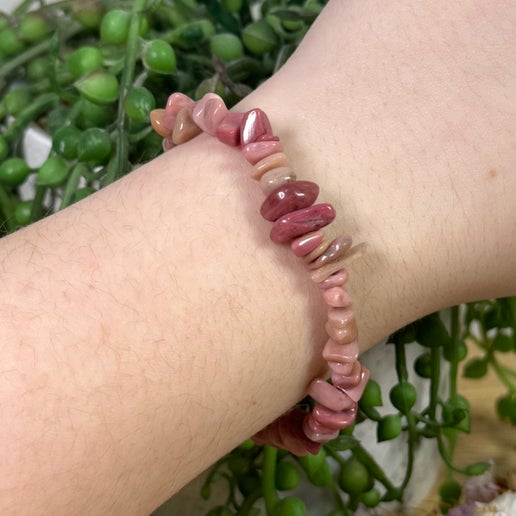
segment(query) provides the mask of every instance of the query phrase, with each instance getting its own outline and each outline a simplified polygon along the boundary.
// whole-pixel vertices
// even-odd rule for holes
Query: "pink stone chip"
[[[238,146],[240,143],[241,126],[245,113],[228,112],[222,121],[218,126],[215,132],[215,136],[223,143],[229,146]]]
[[[356,340],[344,345],[337,342],[331,339],[328,339],[323,349],[322,355],[325,360],[329,362],[329,361],[341,363],[354,363],[357,361],[359,353],[359,348],[358,341]]]
[[[339,434],[339,430],[335,430],[327,427],[318,422],[311,413],[310,415],[305,418],[303,425],[303,429],[305,434],[309,439],[313,441],[322,443],[330,441],[336,438]]]
[[[290,167],[285,166],[283,167],[274,168],[264,173],[260,180],[260,186],[265,196],[268,196],[272,191],[288,182],[292,182],[296,181],[297,177]]]
[[[319,403],[332,410],[337,411],[341,411],[349,408],[353,405],[353,401],[341,391],[334,386],[325,381],[325,380],[317,378],[311,382],[308,389],[308,395]]]
[[[350,308],[337,308],[328,308],[328,322],[334,327],[339,328],[343,328],[352,323],[355,318],[354,311]]]
[[[356,323],[354,319],[348,324],[342,328],[338,328],[327,322],[325,326],[326,331],[330,339],[342,345],[350,343],[357,338],[358,334]]]
[[[362,365],[361,369],[362,369],[360,376],[359,382],[355,386],[346,388],[347,387],[339,387],[353,400],[357,402],[359,401],[362,395],[370,376],[370,371],[366,367]],[[333,376],[332,379],[333,382]]]
[[[260,213],[266,220],[273,221],[277,220],[278,218],[291,212],[311,206],[315,201],[319,192],[319,188],[317,184],[307,181],[294,181],[296,182],[287,183],[273,190],[265,200],[260,209]]]
[[[282,243],[308,233],[322,228],[331,223],[335,217],[335,211],[332,205],[325,203],[315,205],[299,210],[290,213],[276,220],[271,230],[270,235],[271,240],[276,243]]]
[[[323,292],[323,298],[326,303],[329,307],[337,307],[346,308],[351,306],[352,300],[350,294],[343,288],[339,286],[326,289]]]
[[[348,235],[341,235],[332,241],[328,248],[315,260],[309,264],[309,269],[316,269],[323,266],[330,262],[334,261],[344,256],[351,247],[352,243],[352,238]]]
[[[244,147],[249,144],[255,142],[260,137],[264,135],[268,135],[272,136],[272,128],[268,118],[263,110],[256,108],[245,113],[242,121],[240,138],[241,146]]]
[[[353,365],[351,372],[345,375],[335,374],[331,375],[333,385],[340,388],[345,389],[350,388],[356,386],[359,382],[361,377],[362,371],[362,365],[357,360]]]
[[[168,138],[164,138],[162,142],[162,147],[165,152],[169,151],[170,150],[174,147],[175,147],[174,143]]]
[[[172,94],[168,97],[167,102],[165,108],[165,114],[163,120],[163,124],[172,131],[175,124],[175,119],[179,111],[184,108],[190,109],[195,105],[194,101],[187,96],[182,93],[177,92]]]
[[[326,290],[335,287],[340,286],[344,286],[348,279],[348,274],[346,269],[341,269],[327,278],[327,279],[318,284],[319,288]]]
[[[155,109],[150,112],[150,119],[151,125],[153,129],[156,133],[164,138],[171,136],[172,130],[164,126],[163,121],[165,113],[165,109]]]
[[[268,134],[263,134],[258,137],[257,137],[255,141],[257,142],[274,141],[279,142],[280,140],[281,139],[277,136]]]
[[[332,411],[323,406],[319,405],[315,406],[312,413],[315,420],[326,428],[338,430],[346,428],[352,425],[356,418],[357,412],[357,404],[355,401],[350,408],[339,412]]]
[[[294,254],[299,257],[302,257],[307,255],[315,249],[324,240],[324,235],[322,231],[315,231],[317,232],[310,233],[303,236],[294,240],[291,244],[291,248]]]
[[[270,155],[283,151],[284,147],[282,143],[278,141],[256,141],[258,142],[251,143],[242,148],[242,153],[244,157],[251,165],[255,165],[256,163]]]
[[[187,108],[183,108],[177,113],[172,136],[172,140],[175,145],[177,145],[185,143],[201,133],[202,129],[196,125],[192,118],[191,111]]]
[[[205,132],[214,137],[217,129],[228,113],[228,110],[223,101],[219,96],[213,93],[206,93],[203,97],[192,109],[192,117],[194,122]]]
[[[350,374],[352,372],[354,364],[349,362],[350,363],[344,363],[328,361],[328,365],[331,371],[336,374],[345,376]]]

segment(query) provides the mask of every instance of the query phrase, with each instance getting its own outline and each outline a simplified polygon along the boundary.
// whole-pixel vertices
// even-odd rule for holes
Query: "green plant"
[[[181,91],[196,99],[211,90],[219,94],[231,106],[259,85],[288,59],[322,8],[325,0],[287,0],[258,2],[253,0],[136,0],[132,2],[100,0],[85,3],[62,1],[55,5],[24,0],[11,17],[0,15],[0,127],[0,237],[83,198],[161,153],[161,142],[148,125],[149,110],[166,103],[166,92]],[[367,419],[376,422],[378,440],[406,439],[408,462],[403,481],[395,486],[349,428],[316,455],[296,459],[271,448],[254,446],[249,440],[214,464],[201,491],[201,497],[209,499],[214,482],[227,481],[228,495],[224,505],[214,508],[209,514],[255,514],[254,504],[263,497],[268,514],[290,515],[306,513],[303,503],[294,496],[280,499],[277,490],[292,490],[301,478],[328,492],[336,504],[332,515],[350,515],[360,503],[373,508],[383,500],[401,500],[412,472],[415,447],[421,439],[436,439],[448,472],[440,491],[443,511],[452,506],[460,496],[460,486],[453,476],[456,472],[475,476],[488,466],[482,462],[459,468],[453,461],[455,443],[461,433],[470,431],[469,404],[456,390],[460,363],[467,358],[466,340],[477,345],[483,356],[466,361],[464,369],[466,377],[483,377],[490,368],[496,372],[507,392],[495,402],[500,419],[516,426],[516,372],[506,366],[500,356],[515,352],[516,298],[486,301],[452,308],[449,330],[438,313],[431,315],[397,332],[388,342],[395,347],[398,382],[386,393],[371,379],[361,401],[357,427]],[[21,136],[32,123],[46,129],[52,140],[52,150],[46,161],[37,169],[31,169],[19,153]],[[426,349],[413,364],[415,373],[428,382],[430,395],[422,411],[413,410],[418,394],[410,382],[405,350],[417,341]],[[36,174],[38,182],[32,198],[22,200],[19,187]],[[395,408],[387,415],[378,411],[387,397]],[[450,389],[443,398],[438,389],[447,375]],[[257,21],[250,12],[257,11],[262,15]],[[443,360],[450,364],[446,371],[441,366]]]

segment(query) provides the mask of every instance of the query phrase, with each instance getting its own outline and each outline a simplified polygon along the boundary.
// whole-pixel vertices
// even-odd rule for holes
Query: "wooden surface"
[[[461,434],[459,437],[455,457],[455,463],[462,466],[478,461],[491,459],[495,461],[496,473],[506,479],[510,472],[516,471],[516,428],[507,423],[501,422],[496,415],[495,406],[495,399],[507,391],[494,373],[490,371],[486,377],[481,379],[471,379],[461,378],[459,382],[459,392],[471,402],[471,433],[467,435]],[[438,506],[437,485],[421,508],[421,516],[440,513],[434,512]],[[516,369],[516,354],[499,354],[505,365]],[[478,354],[475,350],[470,348],[468,358]]]

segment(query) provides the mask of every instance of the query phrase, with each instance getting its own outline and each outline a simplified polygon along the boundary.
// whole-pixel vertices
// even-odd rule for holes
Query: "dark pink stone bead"
[[[267,116],[261,109],[253,109],[244,114],[244,117],[241,126],[241,132],[240,136],[241,146],[243,147],[250,143],[255,142],[260,137],[264,135],[268,135],[272,136],[272,128]]]
[[[343,429],[349,427],[355,421],[357,413],[357,405],[355,402],[351,408],[338,412],[330,410],[323,406],[317,404],[314,408],[312,417],[321,425],[327,428],[337,430]]]
[[[280,138],[271,134],[263,134],[256,138],[255,142],[270,141],[274,141],[279,142],[280,140]]]
[[[245,113],[228,112],[228,113],[217,128],[214,135],[223,143],[229,146],[238,146],[240,143],[241,127],[245,114]]]
[[[335,218],[336,214],[332,205],[325,203],[315,205],[289,213],[278,219],[274,224],[271,230],[270,235],[271,240],[276,243],[282,243],[302,235],[324,227],[332,222]]]
[[[317,184],[307,181],[294,181],[283,185],[275,189],[267,196],[260,209],[260,213],[266,220],[275,221],[282,216],[294,211],[311,206],[315,201],[319,192],[319,188]]]
[[[306,234],[292,241],[291,248],[294,254],[299,257],[303,257],[306,256],[319,246],[323,242],[324,238],[324,233],[319,230],[318,231],[311,233]]]

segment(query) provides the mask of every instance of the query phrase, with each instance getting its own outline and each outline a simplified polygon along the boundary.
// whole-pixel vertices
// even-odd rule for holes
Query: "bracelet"
[[[251,177],[258,182],[265,196],[260,212],[265,219],[273,223],[270,233],[271,240],[278,244],[290,242],[291,251],[306,262],[312,281],[319,286],[328,309],[328,318],[325,328],[329,337],[323,349],[323,358],[327,361],[331,374],[331,384],[323,378],[312,379],[306,393],[316,402],[311,413],[298,408],[291,409],[252,437],[257,445],[265,444],[284,449],[299,456],[318,452],[321,444],[336,438],[341,430],[353,425],[357,412],[357,404],[369,378],[369,370],[358,362],[358,333],[350,295],[344,288],[348,278],[346,267],[351,257],[358,255],[362,246],[352,247],[352,238],[347,235],[332,237],[322,231],[336,216],[333,206],[327,203],[314,204],[319,193],[319,186],[311,181],[299,180],[289,166],[280,138],[274,135],[266,113],[259,109],[253,109],[245,113],[230,112],[218,95],[209,92],[198,103],[181,93],[173,93],[168,99],[165,109],[154,109],[150,115],[152,127],[163,138],[163,149],[167,151],[205,132],[227,145],[240,148],[243,156],[252,166]]]

